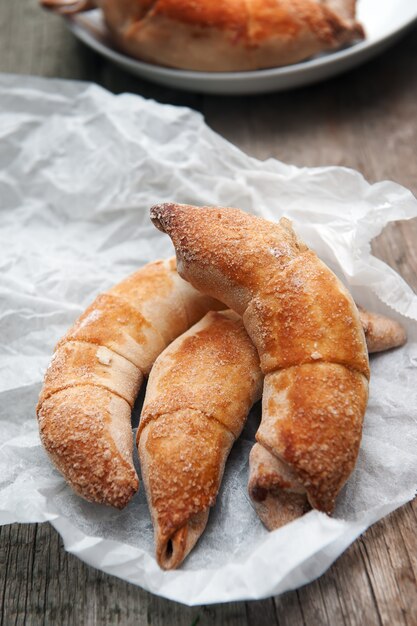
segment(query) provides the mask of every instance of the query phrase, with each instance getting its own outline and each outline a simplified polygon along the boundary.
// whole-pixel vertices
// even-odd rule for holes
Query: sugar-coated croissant
[[[43,6],[61,13],[72,13],[89,9],[96,5],[102,9],[106,24],[115,42],[130,55],[149,62],[183,69],[207,71],[238,71],[280,66],[297,62],[321,52],[338,48],[347,43],[364,38],[363,28],[355,19],[355,0],[241,0],[107,0],[39,0]]]
[[[88,500],[123,508],[138,488],[138,479],[132,461],[133,441],[131,427],[131,411],[144,377],[148,375],[154,361],[169,343],[196,322],[210,309],[222,308],[220,304],[201,294],[180,278],[176,271],[175,259],[150,263],[98,297],[79,318],[57,345],[40,394],[37,411],[42,442],[53,462],[76,492]]]
[[[290,472],[288,467],[259,443],[255,443],[251,451],[249,461],[249,492],[258,515],[268,529],[273,530],[282,526],[311,509],[305,489],[294,474]],[[365,333],[367,347],[369,354],[388,350],[403,345],[406,340],[405,330],[397,321],[382,315],[358,307],[360,320]]]
[[[210,312],[203,319],[177,339],[157,358],[150,375],[137,438],[142,474],[155,531],[156,556],[161,568],[169,569],[177,568],[193,547],[206,526],[210,507],[214,505],[221,481],[225,463],[232,445],[241,432],[250,407],[260,396],[263,379],[256,350],[245,331],[241,318],[234,311]]]
[[[176,250],[179,273],[199,290],[221,300],[241,315],[249,335],[257,348],[264,377],[262,420],[256,438],[266,453],[255,458],[258,469],[251,474],[250,495],[257,502],[264,502],[270,495],[297,494],[290,505],[299,511],[304,496],[309,505],[327,513],[332,513],[337,494],[351,473],[357,458],[368,394],[369,364],[364,334],[357,309],[349,293],[337,278],[295,234],[288,220],[282,219],[278,225],[248,214],[237,209],[166,204],[151,208],[151,218],[158,228],[170,235]],[[268,453],[276,459],[273,473],[266,471],[265,463],[272,465]]]

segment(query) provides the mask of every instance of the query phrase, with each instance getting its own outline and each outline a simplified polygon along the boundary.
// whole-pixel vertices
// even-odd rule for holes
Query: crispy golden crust
[[[240,434],[242,426],[242,417],[247,414],[251,398],[260,395],[260,376],[257,351],[249,339],[238,315],[230,311],[222,313],[210,312],[197,324],[172,343],[156,361],[150,376],[139,430],[141,431],[150,420],[157,419],[161,414],[173,413],[184,408],[200,411],[221,424],[236,437]]]
[[[99,346],[105,346],[130,362],[145,374],[149,372],[153,362],[165,346],[165,342],[161,334],[150,322],[145,319],[139,310],[135,309],[125,300],[110,293],[105,293],[98,296],[95,300],[77,320],[58,344],[56,349],[71,341],[85,342]]]
[[[248,490],[258,515],[268,529],[273,530],[280,527],[302,515],[310,509],[306,491],[290,468],[257,442],[251,450],[250,459],[250,475],[248,485]],[[367,311],[359,306],[359,317],[364,330],[368,351],[371,353],[386,350],[403,345],[406,340],[405,329],[396,321],[381,315]],[[275,400],[273,398],[272,404],[276,410]]]
[[[95,0],[96,5],[101,7],[109,30],[120,47],[133,56],[150,62],[184,69],[208,71],[230,71],[251,70],[294,63],[320,52],[333,49],[364,37],[364,30],[355,20],[355,0],[218,0]],[[74,13],[92,8],[93,0],[39,0],[44,7],[63,13]]]
[[[132,408],[143,379],[142,372],[128,360],[104,346],[82,342],[66,342],[57,349],[46,372],[43,386],[39,400],[39,406],[48,398],[62,389],[87,385],[93,385],[104,388],[123,398]]]
[[[364,335],[356,307],[350,295],[333,273],[296,236],[287,220],[274,224],[235,209],[168,204],[151,208],[151,217],[156,226],[170,235],[175,246],[181,275],[202,291],[219,298],[243,315],[243,322],[260,355],[262,368],[265,375],[262,422],[256,439],[285,465],[303,487],[312,506],[327,512],[332,512],[336,495],[350,474],[357,456],[368,393],[369,364]],[[279,476],[278,470],[271,481],[270,490],[276,489]],[[262,487],[268,489],[264,479]]]
[[[329,513],[333,510],[336,496],[354,467],[360,444],[363,418],[366,408],[368,387],[366,378],[360,373],[337,364],[317,363],[298,366],[268,374],[265,380],[263,402],[262,421],[256,436],[257,440],[272,453],[288,465],[305,488],[312,506]]]
[[[248,12],[245,0],[218,0],[214,3],[206,0],[201,0],[197,2],[190,0],[156,0],[152,6],[152,13],[155,15],[162,15],[176,21],[194,26],[211,27],[216,27],[223,30],[227,30],[231,29],[236,31],[245,30],[248,19]]]
[[[231,433],[214,420],[210,420],[202,413],[189,409],[184,409],[174,413],[160,416],[157,420],[149,422],[142,431],[138,444],[143,479],[155,529],[156,556],[163,555],[163,560],[158,561],[161,567],[165,567],[168,560],[170,567],[177,567],[186,556],[185,551],[175,555],[175,559],[169,559],[170,545],[174,544],[178,533],[197,515],[207,511],[215,502],[224,469],[224,465],[234,440]]]
[[[301,253],[287,264],[269,283],[268,287],[259,294],[253,297],[244,314],[245,324],[252,329],[252,336],[261,356],[261,362],[264,373],[308,362],[328,362],[339,363],[369,375],[368,355],[364,347],[363,333],[356,308],[353,304],[351,296],[332,272],[319,260],[314,252],[309,250]]]
[[[117,508],[123,508],[138,489],[138,479],[131,460],[132,444],[130,421],[131,408],[123,399],[100,387],[88,385],[81,387],[71,387],[58,392],[40,405],[38,415],[41,439],[51,459],[75,491],[83,497],[91,501],[103,504],[110,504]]]
[[[149,264],[97,298],[57,345],[55,353],[46,374],[37,409],[44,446],[57,467],[78,493],[89,500],[119,507],[124,506],[136,491],[138,483],[132,460],[132,442],[130,413],[144,376],[148,373],[155,359],[170,341],[183,332],[211,308],[223,306],[200,294],[178,276],[174,259]],[[114,459],[108,459],[109,454],[114,455]]]
[[[254,401],[260,397],[262,376],[256,351],[248,336],[238,315],[231,312],[216,313],[212,312],[173,343],[158,358],[150,374],[137,440],[143,478],[155,529],[156,554],[159,563],[165,570],[177,567],[187,555],[203,531],[207,520],[209,507],[214,505],[228,454],[235,439],[241,432],[247,414]]]
[[[307,250],[306,246],[295,237],[293,231],[233,208],[197,207],[174,204],[165,204],[152,207],[151,218],[155,226],[170,236],[175,247],[179,274],[201,291],[215,297],[221,294],[226,304],[240,314],[244,313],[259,285],[273,279],[277,270],[281,271],[302,252]]]
[[[140,319],[144,318],[156,328],[165,346],[188,327],[187,316],[181,298],[178,293],[183,287],[183,281],[177,276],[174,259],[164,261],[158,261],[148,264],[113,287],[107,292],[111,295],[115,296],[128,304],[138,312]]]
[[[322,361],[339,362],[360,371],[369,378],[369,366],[364,337],[357,310],[349,293],[335,276],[304,243],[298,240],[287,219],[275,224],[233,208],[191,207],[186,205],[166,204],[151,208],[151,218],[155,225],[171,236],[176,250],[180,274],[198,289],[220,299],[243,316],[243,320],[259,353],[264,373],[300,363]]]

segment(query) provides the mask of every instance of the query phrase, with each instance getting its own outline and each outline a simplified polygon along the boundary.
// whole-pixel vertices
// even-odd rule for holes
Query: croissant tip
[[[156,559],[162,570],[173,570],[180,566],[193,548],[204,531],[206,526],[209,514],[209,509],[207,508],[188,518],[184,525],[180,527],[167,532],[163,531],[157,523],[155,530]]]
[[[158,564],[163,570],[167,571],[175,569],[182,563],[187,554],[186,550],[187,526],[183,526],[175,531],[170,535],[160,539],[157,543],[156,548],[156,555]]]
[[[165,227],[166,222],[168,217],[172,212],[177,205],[174,203],[160,203],[152,206],[150,210],[150,218],[153,223],[157,228],[163,232],[166,232]]]
[[[140,485],[139,481],[136,476],[132,481],[129,487],[122,496],[117,502],[114,506],[120,510],[126,507],[130,502],[134,496],[139,490]]]
[[[261,501],[252,499],[253,505],[260,519],[266,528],[270,531],[276,530],[301,517],[312,508],[308,501],[306,494],[302,494],[281,490],[275,490],[272,492],[267,492],[266,497]]]
[[[262,502],[266,499],[268,494],[268,490],[260,485],[256,479],[251,479],[248,485],[248,493],[252,501],[257,503]]]
[[[82,488],[77,489],[73,484],[74,488],[81,496],[89,501],[103,504],[114,508],[120,510],[124,509],[130,502],[139,489],[140,485],[136,472],[133,470],[122,480],[118,481],[113,477],[104,488],[96,485],[95,489],[91,488],[87,491]],[[102,493],[99,495],[99,490]]]

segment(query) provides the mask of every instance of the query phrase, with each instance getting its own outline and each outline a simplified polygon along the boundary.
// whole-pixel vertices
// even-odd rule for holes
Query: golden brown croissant
[[[70,13],[88,9],[95,5],[102,9],[107,26],[114,39],[123,50],[135,57],[154,63],[183,69],[207,71],[238,71],[280,66],[297,62],[323,51],[331,50],[364,37],[363,29],[355,20],[355,0],[249,0],[152,0],[51,0],[40,0],[42,5],[59,12]]]
[[[269,530],[273,530],[282,526],[310,510],[307,494],[295,475],[275,456],[259,443],[255,443],[250,453],[249,466],[249,482],[248,489],[259,517]],[[364,331],[369,354],[379,352],[403,345],[406,340],[406,334],[404,328],[394,320],[376,313],[370,312],[359,306],[359,316]]]
[[[241,432],[250,407],[261,396],[262,378],[257,352],[249,338],[238,315],[230,311],[218,313],[210,312],[192,328],[177,339],[158,357],[150,375],[137,438],[142,474],[154,525],[157,561],[163,569],[171,569],[178,566],[193,547],[206,526],[210,507],[214,505],[221,481],[225,463],[232,445]]]
[[[258,351],[265,379],[264,386],[262,420],[256,436],[258,443],[278,461],[270,484],[268,472],[252,475],[251,496],[256,500],[264,501],[269,493],[282,491],[304,495],[311,506],[331,514],[338,493],[354,467],[359,447],[368,394],[369,363],[364,334],[356,307],[349,293],[337,278],[295,234],[288,220],[282,219],[278,225],[235,209],[166,204],[151,208],[151,218],[158,228],[170,235],[176,249],[179,273],[201,291],[219,299],[243,316],[243,322]],[[299,511],[299,498],[292,504]]]
[[[148,374],[155,359],[169,343],[202,317],[208,310],[222,306],[200,294],[178,276],[174,259],[150,263],[114,287],[97,297],[57,345],[52,361],[46,373],[37,409],[42,442],[53,462],[76,492],[88,500],[111,505],[120,508],[124,507],[138,488],[138,481],[132,460],[131,411],[143,379]]]
[[[305,490],[296,477],[280,460],[259,443],[255,443],[250,453],[249,466],[249,482],[248,489],[259,517],[269,530],[273,530],[286,524],[311,509]],[[359,316],[365,335],[368,352],[373,353],[391,349],[403,345],[406,340],[406,334],[404,329],[397,321],[376,313],[370,312],[359,306]],[[285,487],[283,483],[285,479]]]

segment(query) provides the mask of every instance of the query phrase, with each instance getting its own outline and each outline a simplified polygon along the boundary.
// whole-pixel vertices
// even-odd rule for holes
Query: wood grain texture
[[[203,112],[209,125],[248,153],[261,159],[273,157],[302,166],[337,164],[359,169],[370,181],[393,179],[417,193],[417,28],[413,29],[402,41],[375,60],[356,70],[325,83],[287,93],[241,98],[209,97],[162,88],[128,75],[88,50],[72,37],[61,20],[40,10],[36,0],[0,0],[0,71],[88,80],[93,80],[115,92],[129,91],[164,102],[190,106]],[[65,552],[58,534],[48,524],[7,526],[0,528],[0,624],[5,625],[141,625],[203,626],[207,625],[350,626],[415,626],[417,622],[417,504],[415,500],[375,525],[353,544],[321,578],[298,590],[263,601],[189,608],[162,599],[91,568]],[[417,219],[411,222],[391,224],[373,243],[374,253],[394,267],[417,292]]]

